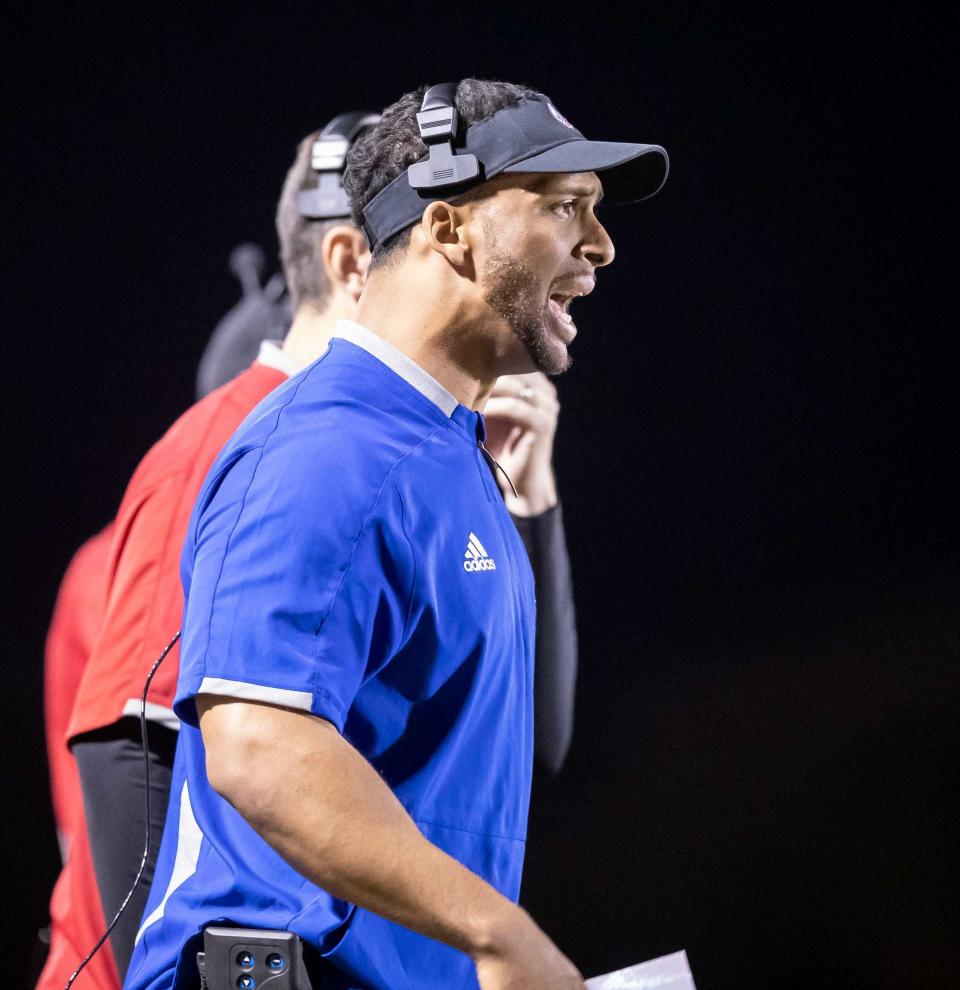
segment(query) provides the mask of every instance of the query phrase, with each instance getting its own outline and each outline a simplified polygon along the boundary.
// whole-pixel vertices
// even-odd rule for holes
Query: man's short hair
[[[347,156],[347,165],[344,175],[344,186],[351,204],[353,221],[358,227],[362,226],[364,207],[385,187],[412,164],[427,155],[427,148],[420,136],[416,118],[427,87],[422,86],[405,94],[396,102],[384,110],[378,125],[354,143]],[[468,78],[461,81],[457,87],[455,101],[461,128],[481,122],[503,109],[517,105],[520,100],[540,95],[537,91],[512,83]],[[409,244],[411,225],[396,234],[374,250],[370,268],[375,268]]]
[[[324,236],[331,227],[349,222],[348,218],[338,219],[310,219],[301,215],[298,202],[299,191],[314,188],[318,185],[318,176],[311,166],[312,148],[320,132],[316,131],[304,138],[299,144],[295,159],[287,174],[276,212],[276,227],[280,248],[280,260],[294,312],[304,302],[324,303],[330,290],[330,284],[323,267],[321,256],[321,247]]]

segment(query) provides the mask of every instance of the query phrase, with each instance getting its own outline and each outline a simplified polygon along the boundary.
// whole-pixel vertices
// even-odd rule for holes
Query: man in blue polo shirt
[[[509,84],[467,80],[409,94],[385,111],[380,125],[352,148],[344,183],[374,253],[355,322],[343,321],[325,355],[258,405],[217,458],[194,509],[182,565],[186,602],[176,711],[183,721],[167,825],[155,877],[126,984],[130,988],[190,986],[198,980],[194,957],[203,927],[215,922],[294,931],[321,955],[313,976],[323,988],[582,988],[582,977],[518,905],[532,756],[533,584],[524,549],[498,492],[480,411],[498,375],[566,369],[576,329],[568,311],[571,300],[592,290],[595,269],[613,260],[613,246],[593,211],[602,194],[632,202],[657,192],[666,177],[666,154],[656,146],[588,142],[542,95]]]

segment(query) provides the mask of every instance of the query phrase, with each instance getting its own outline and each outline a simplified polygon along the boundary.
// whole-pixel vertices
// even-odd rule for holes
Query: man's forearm
[[[453,946],[477,958],[505,938],[512,926],[532,924],[525,913],[491,886],[423,837],[409,815],[368,762],[326,721],[305,714],[256,703],[205,696],[197,699],[210,782],[281,856],[300,873],[338,898],[357,904],[420,933]]]
[[[570,564],[566,543],[561,507],[558,503],[553,509],[532,518],[513,518],[527,550],[536,583],[537,611],[535,684],[535,751],[540,764],[552,774],[558,773],[563,764],[570,746],[573,729],[578,650]]]

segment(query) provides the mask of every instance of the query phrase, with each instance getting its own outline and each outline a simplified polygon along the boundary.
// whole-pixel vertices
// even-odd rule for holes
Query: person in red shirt
[[[101,899],[107,916],[112,917],[130,889],[141,859],[145,826],[143,757],[137,715],[145,678],[159,653],[179,628],[182,602],[178,563],[194,501],[209,468],[225,442],[262,397],[324,353],[338,319],[351,317],[363,287],[370,256],[363,234],[350,223],[339,176],[347,144],[377,117],[346,113],[303,141],[286,179],[276,215],[282,262],[295,318],[282,344],[265,341],[252,367],[187,411],[145,457],[131,479],[117,518],[109,559],[110,585],[106,616],[77,695],[68,735],[79,767],[88,829]],[[562,543],[562,527],[550,459],[558,408],[555,391],[543,375],[504,380],[487,407],[488,420],[500,420],[498,458],[519,487],[506,498],[522,533],[540,517],[550,517],[549,536],[534,534],[537,544]],[[178,671],[176,647],[153,678],[147,702],[151,795],[151,846],[143,881],[110,937],[119,972],[126,973],[153,871],[167,805],[177,722],[171,708]],[[575,666],[575,636],[566,547],[545,554],[555,563],[546,581],[559,605],[551,611],[552,627],[537,636],[558,652],[566,651],[565,663],[544,662],[538,700],[545,683],[558,702],[548,719],[546,767],[555,772],[569,745]]]

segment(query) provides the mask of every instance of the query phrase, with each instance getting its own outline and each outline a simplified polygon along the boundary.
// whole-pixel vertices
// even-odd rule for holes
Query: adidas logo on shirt
[[[471,532],[468,538],[468,542],[463,565],[465,571],[469,572],[484,571],[491,571],[496,569],[495,561],[488,555],[484,547],[475,534]]]

